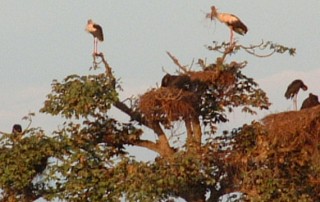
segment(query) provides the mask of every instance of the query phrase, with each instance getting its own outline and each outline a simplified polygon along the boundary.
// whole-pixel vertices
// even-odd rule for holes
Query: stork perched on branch
[[[94,54],[97,54],[98,52],[97,46],[98,42],[98,40],[102,42],[104,40],[102,27],[100,25],[96,24],[90,19],[89,19],[87,23],[86,30],[87,31],[93,35],[94,39]]]
[[[211,13],[206,14],[206,18],[210,18],[211,20],[218,19],[221,23],[225,23],[230,29],[230,45],[232,45],[233,41],[233,32],[235,32],[241,35],[242,35],[246,34],[248,30],[245,24],[236,16],[232,14],[226,13],[218,13],[218,12],[215,6],[211,6]]]
[[[297,110],[297,95],[300,89],[300,88],[305,91],[309,88],[304,84],[302,80],[298,79],[297,79],[293,81],[288,87],[285,93],[285,97],[288,99],[293,99],[293,102],[295,110]]]

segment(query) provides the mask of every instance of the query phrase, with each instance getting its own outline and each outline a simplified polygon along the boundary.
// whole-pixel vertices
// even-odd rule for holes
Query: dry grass
[[[294,111],[284,112],[267,116],[262,121],[268,130],[270,135],[275,135],[273,136],[280,137],[285,141],[290,141],[293,135],[297,134],[302,135],[307,135],[310,137],[316,138],[318,141],[320,137],[320,105],[318,106],[298,111]]]
[[[194,93],[175,88],[159,88],[157,89],[153,89],[147,92],[140,97],[139,107],[141,111],[147,119],[153,121],[157,120],[169,122],[175,121],[181,119],[179,118],[184,118],[196,115],[198,110],[196,108],[198,100]]]
[[[204,71],[190,72],[187,74],[189,75],[191,80],[194,81],[199,81],[208,84],[217,84],[225,86],[228,86],[233,84],[237,81],[233,72],[222,71],[222,72],[217,69],[213,69],[215,70]]]
[[[268,136],[263,138],[267,138],[263,142],[268,142],[268,148],[271,149],[272,148],[276,150],[278,156],[286,156],[286,154],[290,152],[294,152],[297,154],[296,163],[303,165],[306,163],[311,161],[315,165],[320,166],[320,153],[319,149],[320,143],[320,105],[318,106],[298,111],[292,111],[286,112],[270,115],[266,117],[262,120],[268,132]]]

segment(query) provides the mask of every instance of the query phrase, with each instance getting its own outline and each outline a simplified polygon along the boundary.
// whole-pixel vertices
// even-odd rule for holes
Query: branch
[[[145,120],[141,113],[135,111],[131,108],[130,108],[125,104],[122,102],[118,101],[113,104],[113,105],[120,110],[131,117],[131,119],[151,129],[157,134],[158,138],[157,144],[149,141],[141,140],[137,141],[139,142],[135,142],[132,144],[139,146],[143,146],[157,152],[161,155],[163,156],[167,156],[171,154],[173,154],[174,150],[170,147],[169,142],[165,134],[160,126],[158,122],[148,122],[148,120]],[[113,80],[113,82],[115,82],[115,78],[112,74],[112,72],[111,68],[105,59],[103,54],[101,53],[97,53],[93,56],[95,57],[100,57],[105,67],[107,76],[110,76]],[[176,64],[180,64],[179,63],[168,51],[169,56],[176,60]],[[187,71],[184,67],[180,67],[185,71]],[[97,64],[94,59],[95,66]]]
[[[104,65],[106,70],[106,74],[108,75],[112,75],[112,69],[105,59],[103,53],[102,52],[98,53],[95,53],[94,56],[94,64],[99,64],[95,62],[95,60],[96,56],[101,58],[101,61]]]
[[[155,122],[152,124],[152,128],[157,135],[158,136],[158,140],[156,144],[157,144],[160,150],[159,154],[161,154],[163,156],[169,156],[173,154],[175,152],[173,148],[171,148],[168,140],[165,134],[160,126],[159,122]]]
[[[200,149],[201,144],[202,132],[199,120],[199,118],[194,116],[192,118],[192,125],[193,129],[194,137],[197,147],[199,147]]]
[[[113,105],[121,111],[125,113],[126,114],[132,118],[130,119],[138,122],[138,123],[143,125],[152,129],[150,125],[148,123],[142,116],[140,113],[135,111],[130,108],[125,104],[122,102],[118,101],[113,104]]]
[[[187,141],[188,145],[187,145],[190,149],[193,148],[199,149],[201,145],[202,132],[201,129],[200,123],[198,117],[194,116],[193,117],[187,118],[185,121],[185,123],[187,131]]]
[[[175,64],[181,69],[185,72],[183,73],[187,73],[188,72],[185,66],[183,66],[179,63],[178,59],[169,52],[168,51],[166,52],[173,61],[174,63]]]
[[[254,45],[245,46],[241,45],[236,45],[235,43],[231,44],[223,42],[219,45],[217,41],[213,41],[214,46],[207,46],[205,47],[209,50],[216,51],[223,54],[223,59],[225,58],[227,54],[232,53],[235,51],[242,49],[246,51],[248,53],[254,56],[263,58],[272,56],[275,53],[283,53],[288,52],[290,56],[294,56],[296,52],[296,48],[289,48],[282,45],[277,44],[270,41],[265,42],[262,40],[260,44]],[[255,49],[264,50],[269,49],[270,51],[269,53],[265,54],[257,54],[255,50]]]
[[[0,134],[4,135],[8,135],[10,133],[7,133],[0,131]]]
[[[138,140],[140,141],[136,141],[134,145],[142,147],[149,149],[158,153],[162,156],[166,156],[166,152],[165,152],[161,149],[159,144],[157,143],[151,142],[153,141],[143,140]]]

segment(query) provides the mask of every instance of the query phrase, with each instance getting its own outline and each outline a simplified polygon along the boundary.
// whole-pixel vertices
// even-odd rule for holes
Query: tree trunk
[[[189,187],[191,188],[181,194],[181,197],[185,199],[188,202],[205,202],[205,198],[206,190],[203,186],[199,185],[201,186]]]

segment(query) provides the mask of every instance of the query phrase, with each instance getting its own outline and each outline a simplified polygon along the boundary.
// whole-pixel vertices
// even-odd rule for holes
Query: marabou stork
[[[225,23],[230,29],[230,45],[232,45],[233,41],[233,32],[235,32],[241,35],[242,35],[246,34],[248,30],[245,24],[236,16],[232,14],[226,13],[218,13],[218,12],[215,6],[211,6],[211,13],[209,13],[205,16],[213,21],[216,17],[221,23]]]
[[[89,19],[87,23],[86,30],[87,31],[93,35],[94,39],[94,54],[97,54],[97,46],[98,40],[102,42],[104,40],[102,27],[100,25],[96,24],[90,19]]]
[[[12,133],[14,134],[21,133],[22,132],[22,128],[20,124],[14,124],[12,128]]]
[[[294,103],[295,110],[297,110],[297,95],[300,89],[300,88],[305,91],[309,88],[304,84],[302,80],[298,79],[297,79],[293,81],[288,87],[285,93],[285,97],[288,99],[293,99],[293,103]]]
[[[186,90],[190,87],[191,83],[191,80],[189,76],[183,75],[171,75],[167,73],[162,79],[161,86],[162,87],[169,87],[182,89]]]
[[[318,96],[315,95],[311,93],[309,93],[309,97],[304,100],[302,104],[301,109],[304,109],[313,107],[319,105],[320,103],[318,99]]]

